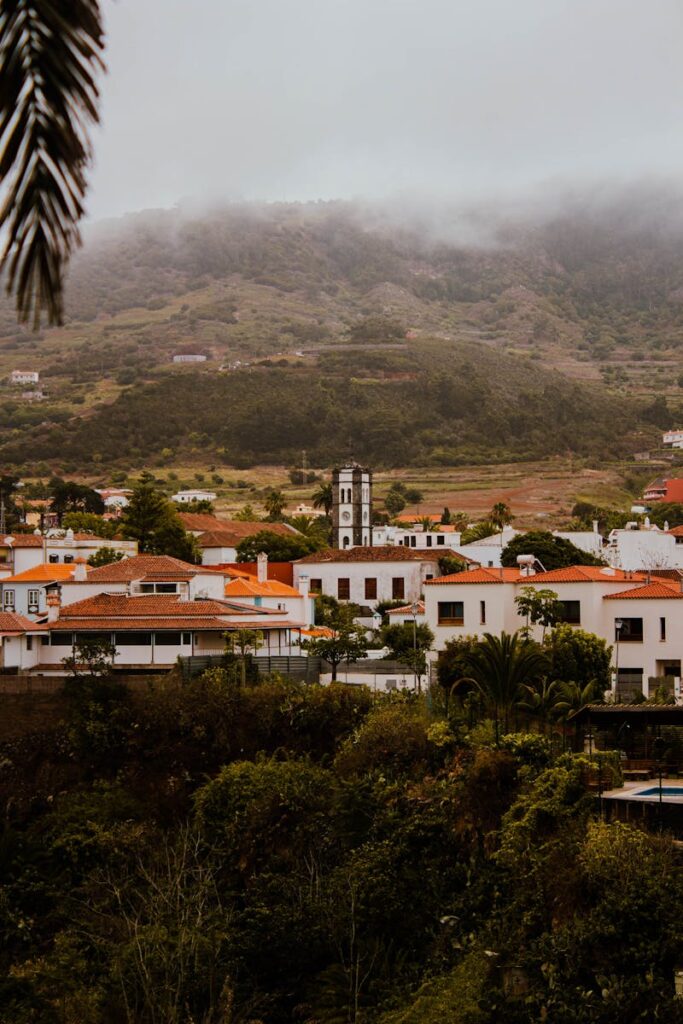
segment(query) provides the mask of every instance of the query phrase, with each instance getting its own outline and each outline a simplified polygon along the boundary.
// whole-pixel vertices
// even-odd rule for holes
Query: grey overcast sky
[[[175,205],[180,200],[260,199],[275,200],[412,195],[478,198],[532,189],[539,184],[683,175],[683,0],[103,0],[108,28],[108,74],[103,84],[102,127],[95,135],[96,159],[88,205],[94,219],[140,209]]]

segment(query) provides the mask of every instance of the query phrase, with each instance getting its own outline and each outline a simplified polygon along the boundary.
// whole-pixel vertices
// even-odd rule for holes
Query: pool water
[[[677,796],[683,798],[683,787],[679,787],[663,786],[660,793],[664,796]],[[641,796],[658,796],[660,792],[660,788],[656,786],[644,790],[640,790],[634,795]]]

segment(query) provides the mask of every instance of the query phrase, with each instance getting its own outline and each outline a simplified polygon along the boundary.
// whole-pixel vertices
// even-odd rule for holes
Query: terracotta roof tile
[[[88,578],[88,582],[106,583],[111,582],[127,582],[145,577],[161,579],[170,576],[176,576],[180,573],[187,577],[192,577],[202,572],[202,568],[172,557],[164,555],[153,555],[143,554],[124,559],[107,565],[92,569]]]
[[[0,634],[9,635],[7,634],[18,635],[28,631],[35,631],[37,627],[35,623],[19,614],[7,612],[0,612]]]
[[[478,568],[473,570],[442,576],[425,582],[425,586],[452,584],[492,584],[515,583],[528,578],[521,576],[519,569],[515,568]],[[537,575],[531,579],[537,579]]]
[[[408,605],[402,607],[392,608],[388,610],[388,615],[413,614],[412,605]],[[423,601],[417,601],[417,610],[416,614],[424,614],[425,606]]]
[[[656,581],[627,590],[604,595],[604,600],[611,599],[683,599],[683,593],[677,585]]]
[[[225,597],[301,597],[300,592],[295,588],[275,580],[268,580],[262,584],[253,577],[249,579],[235,579],[225,585]]]
[[[68,580],[73,574],[76,568],[76,564],[50,563],[43,563],[9,577],[5,577],[1,580],[2,584],[27,582],[46,583]]]
[[[0,537],[0,547],[7,548],[7,547],[16,548],[35,548],[42,547],[44,542],[44,537],[33,534],[8,534]],[[5,544],[5,537],[12,536],[13,540],[11,545]]]

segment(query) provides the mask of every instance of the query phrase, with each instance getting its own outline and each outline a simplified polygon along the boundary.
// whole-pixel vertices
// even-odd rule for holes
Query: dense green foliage
[[[165,682],[132,694],[98,673],[69,682],[67,720],[26,741],[4,743],[0,773],[2,876],[0,880],[0,1020],[5,1024],[141,1024],[335,1022],[391,1024],[519,1024],[523,1021],[600,1024],[683,1018],[673,994],[673,973],[681,940],[682,877],[671,845],[642,831],[600,821],[597,802],[584,785],[592,764],[581,754],[553,758],[543,735],[504,735],[496,746],[486,722],[471,730],[455,704],[447,718],[414,697],[373,698],[365,688],[320,687],[264,681],[256,686],[235,686],[221,669],[189,683]],[[617,763],[605,756],[601,768],[611,785],[618,777]]]
[[[510,567],[517,567],[517,559],[519,555],[532,554],[540,561],[544,569],[548,571],[573,565],[604,565],[602,560],[582,550],[564,538],[554,536],[548,531],[530,531],[516,536],[507,544],[501,557],[502,565]]]
[[[190,563],[199,563],[201,560],[196,538],[185,530],[179,517],[177,507],[157,488],[151,475],[145,472],[136,485],[120,520],[120,531],[123,536],[137,541],[139,554],[169,555]]]

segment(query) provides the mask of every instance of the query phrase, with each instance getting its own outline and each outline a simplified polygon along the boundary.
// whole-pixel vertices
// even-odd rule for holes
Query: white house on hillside
[[[442,553],[438,551],[414,550],[402,546],[366,547],[359,546],[346,549],[331,549],[309,555],[294,562],[294,586],[299,586],[302,575],[309,576],[308,584],[312,592],[330,595],[340,601],[348,601],[363,606],[374,607],[378,602],[396,600],[414,601],[419,599],[426,581],[440,575],[438,560]]]
[[[613,649],[613,665],[619,699],[628,699],[640,690],[648,696],[650,678],[669,676],[680,677],[682,652],[680,638],[683,633],[683,595],[680,584],[645,573],[595,566],[574,566],[545,573],[516,568],[491,569],[486,568],[436,579],[425,584],[425,620],[435,634],[434,658],[450,639],[474,635],[512,633],[526,625],[515,602],[525,587],[549,589],[556,593],[563,606],[565,622],[601,636]],[[532,634],[541,639],[541,627],[532,627]]]
[[[179,504],[185,504],[197,501],[204,501],[213,502],[217,497],[217,493],[203,489],[191,489],[177,492],[171,496],[171,500]]]

